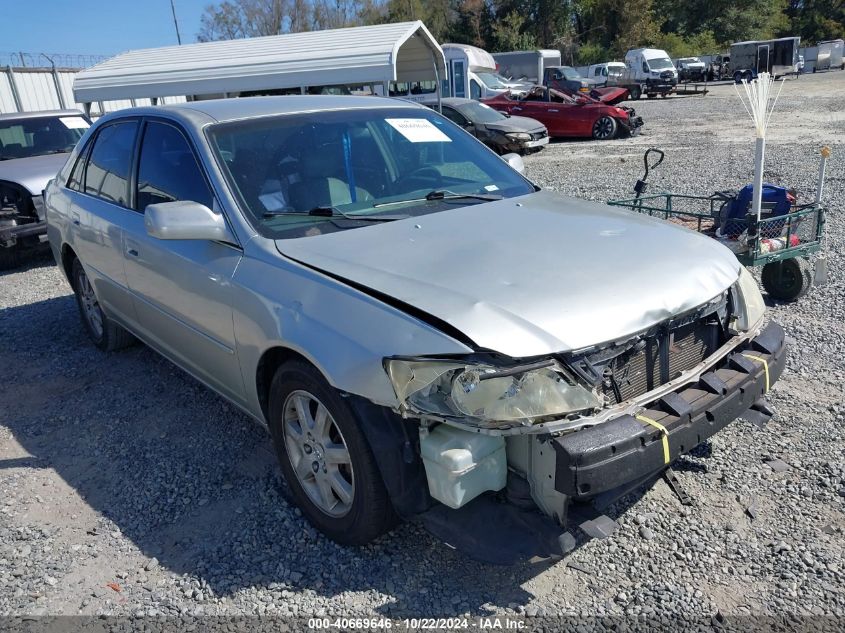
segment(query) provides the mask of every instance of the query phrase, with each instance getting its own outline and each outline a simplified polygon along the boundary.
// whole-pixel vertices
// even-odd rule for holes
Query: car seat
[[[357,201],[372,199],[372,195],[366,190],[357,186],[351,186],[344,168],[342,146],[337,144],[323,146],[302,156],[300,160],[300,181],[292,184],[290,188],[290,201],[296,211],[308,211],[317,207],[329,207],[353,203],[353,190]]]

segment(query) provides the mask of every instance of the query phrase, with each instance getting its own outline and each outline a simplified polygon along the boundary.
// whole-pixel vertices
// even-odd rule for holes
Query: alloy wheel
[[[103,337],[103,314],[98,302],[97,298],[84,270],[80,270],[77,276],[77,285],[83,314],[88,324],[97,339]]]
[[[286,399],[283,408],[284,413],[283,426],[287,455],[298,481],[314,505],[327,515],[334,517],[343,517],[351,510],[355,492],[355,482],[351,458],[345,439],[330,412],[318,398],[304,390],[297,390],[290,393]]]

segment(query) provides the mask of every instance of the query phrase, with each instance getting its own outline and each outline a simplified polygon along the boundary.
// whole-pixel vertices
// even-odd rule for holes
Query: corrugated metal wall
[[[74,76],[81,69],[56,69],[55,74],[52,68],[10,67],[0,67],[0,114],[20,112],[52,110],[66,108],[83,110],[82,104],[74,101],[72,89]],[[111,112],[136,105],[151,105],[150,99],[138,99],[133,102],[129,100],[114,101],[92,104],[92,116],[96,117],[104,113]],[[186,101],[185,97],[176,96],[160,99],[160,103],[176,103]]]

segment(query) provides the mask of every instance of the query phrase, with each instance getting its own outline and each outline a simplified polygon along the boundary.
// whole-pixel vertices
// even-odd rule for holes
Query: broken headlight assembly
[[[529,424],[537,420],[601,407],[601,401],[594,393],[574,381],[559,363],[551,359],[519,366],[495,367],[491,365],[432,360],[386,359],[385,367],[402,409],[416,413],[452,418],[475,419],[485,423],[514,423]]]
[[[741,332],[748,332],[760,325],[765,312],[765,303],[756,281],[752,275],[745,267],[741,267],[739,278],[735,286],[737,299],[736,329]]]

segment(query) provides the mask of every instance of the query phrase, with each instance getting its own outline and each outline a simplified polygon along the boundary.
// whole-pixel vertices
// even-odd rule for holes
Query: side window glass
[[[453,122],[460,126],[465,126],[465,118],[456,111],[445,106],[442,110],[442,114]]]
[[[105,126],[99,131],[85,168],[84,187],[85,193],[125,206],[128,202],[128,183],[134,142],[138,126],[138,121],[123,121]]]
[[[85,147],[78,156],[75,164],[67,183],[68,188],[75,191],[83,191],[83,182],[84,168],[88,152],[89,147]]]
[[[470,98],[478,100],[481,98],[481,89],[479,84],[474,79],[470,81]]]
[[[180,131],[171,125],[157,122],[149,122],[145,129],[141,146],[137,183],[136,210],[143,211],[150,204],[183,200],[198,202],[211,208],[213,203],[211,192],[187,141]]]
[[[648,73],[649,71],[649,67],[645,60],[642,63],[642,70],[644,73]]]

